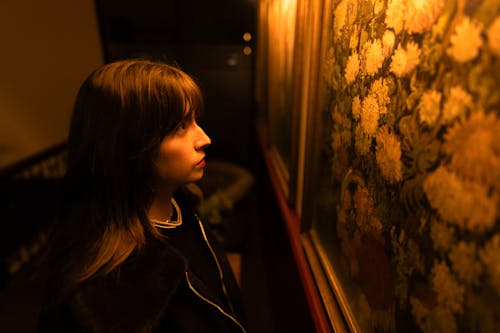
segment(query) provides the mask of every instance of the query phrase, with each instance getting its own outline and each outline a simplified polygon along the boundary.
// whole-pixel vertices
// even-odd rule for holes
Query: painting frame
[[[259,2],[259,36],[263,37],[259,39],[257,61],[257,73],[263,73],[262,77],[257,77],[256,97],[260,105],[261,131],[265,138],[265,147],[279,183],[280,189],[291,206],[295,205],[297,188],[298,132],[298,110],[296,106],[297,86],[297,76],[301,67],[297,59],[299,55],[296,47],[296,27],[300,18],[297,13],[296,0],[284,2],[280,0],[267,0]]]
[[[323,302],[325,311],[333,331],[341,333],[357,333],[361,332],[345,295],[344,288],[337,276],[336,272],[325,255],[326,251],[314,233],[312,226],[314,218],[314,210],[311,198],[316,195],[316,186],[321,181],[318,177],[320,158],[319,160],[323,134],[323,122],[321,118],[325,105],[323,93],[324,85],[322,78],[322,64],[327,61],[326,50],[329,27],[331,20],[332,0],[322,0],[313,2],[313,6],[304,5],[303,15],[310,18],[302,28],[305,30],[302,35],[302,39],[310,41],[308,47],[303,47],[304,50],[311,50],[304,57],[308,64],[308,72],[303,74],[302,80],[305,84],[301,94],[302,104],[302,138],[304,150],[301,151],[303,164],[299,167],[297,199],[298,207],[301,217],[301,241],[315,281]],[[306,174],[305,170],[310,170]]]

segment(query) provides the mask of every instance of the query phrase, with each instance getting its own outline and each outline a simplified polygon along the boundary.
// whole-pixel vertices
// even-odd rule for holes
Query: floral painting
[[[322,169],[312,229],[326,250],[348,301],[345,311],[351,312],[356,322],[349,328],[363,332],[473,332],[494,333],[500,326],[500,0],[334,0],[329,13],[330,19],[321,71],[324,82],[323,112]]]

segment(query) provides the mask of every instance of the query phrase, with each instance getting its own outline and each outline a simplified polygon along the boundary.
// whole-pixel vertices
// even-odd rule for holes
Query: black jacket
[[[224,284],[218,290],[197,271],[192,269],[186,256],[178,251],[168,240],[164,241],[153,238],[148,240],[144,249],[129,258],[114,271],[104,277],[97,277],[83,283],[68,297],[61,299],[57,297],[57,286],[53,286],[42,308],[39,320],[39,333],[70,332],[115,333],[122,332],[177,332],[187,333],[218,332],[246,332],[242,323],[242,313],[239,302],[239,290],[226,258],[218,249],[208,230],[194,214],[186,214],[183,209],[184,223],[194,223],[199,230],[211,258],[211,262],[220,274],[217,282]],[[214,261],[213,254],[218,258]]]

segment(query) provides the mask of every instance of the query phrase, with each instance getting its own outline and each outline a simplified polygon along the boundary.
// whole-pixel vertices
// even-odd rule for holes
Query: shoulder
[[[165,309],[184,277],[184,273],[187,268],[185,260],[167,243],[153,238],[148,240],[145,247],[132,255],[123,263],[110,273],[102,276],[96,276],[78,285],[69,296],[60,298],[55,302],[49,302],[44,305],[44,309],[41,313],[39,322],[40,332],[81,332],[84,328],[90,331],[114,332],[117,328],[112,325],[119,325],[120,331],[140,332],[147,327],[152,327],[160,315]],[[62,330],[56,329],[68,327],[76,329]]]

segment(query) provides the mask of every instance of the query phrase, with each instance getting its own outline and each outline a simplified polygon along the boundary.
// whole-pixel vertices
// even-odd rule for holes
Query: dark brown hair
[[[54,264],[60,268],[61,283],[67,287],[83,281],[97,274],[107,274],[125,260],[133,251],[141,248],[148,236],[159,236],[147,220],[146,213],[153,198],[152,185],[154,174],[153,160],[163,138],[174,130],[186,117],[197,116],[203,108],[203,99],[200,89],[191,77],[176,67],[164,63],[133,59],[106,64],[93,72],[83,83],[78,93],[73,111],[68,142],[68,166],[62,203],[62,213],[55,227],[55,245],[57,249]]]

